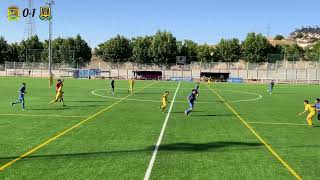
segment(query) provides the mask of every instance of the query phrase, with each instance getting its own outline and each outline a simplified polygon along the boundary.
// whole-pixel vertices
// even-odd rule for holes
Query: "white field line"
[[[0,114],[0,116],[15,116],[30,117],[56,117],[71,118],[84,118],[89,116],[81,116],[65,115],[52,115],[48,114],[50,115],[42,114]]]
[[[170,105],[170,107],[167,114],[163,125],[158,139],[152,155],[150,162],[145,174],[144,179],[145,180],[149,180],[151,173],[156,157],[158,150],[162,140],[167,123],[169,119],[172,108],[178,91],[181,83],[180,81],[179,83],[174,94],[172,101]]]
[[[289,123],[281,123],[267,122],[247,122],[250,124],[260,124],[275,125],[286,125],[301,126],[309,126],[307,124],[303,124]]]
[[[219,90],[222,91],[233,92],[247,94],[256,95],[257,97],[255,98],[239,100],[235,100],[227,101],[228,102],[244,102],[255,101],[261,99],[263,96],[259,94],[255,93],[245,92],[240,91],[224,90]],[[97,89],[92,91],[92,94],[96,96],[108,98],[113,99],[124,99],[120,97],[114,97],[106,95],[102,95],[97,93],[99,91],[103,91],[107,92],[107,89]],[[125,100],[130,101],[147,102],[154,102],[158,103],[161,101],[146,99],[145,100],[141,99],[128,98]],[[200,104],[198,103],[203,104],[214,103],[216,102],[201,101],[196,103]],[[185,101],[175,101],[178,103],[185,103]],[[119,87],[118,89],[120,89]],[[205,88],[204,90],[206,90]]]

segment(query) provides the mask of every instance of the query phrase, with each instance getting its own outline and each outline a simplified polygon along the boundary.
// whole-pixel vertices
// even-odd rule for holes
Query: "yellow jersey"
[[[164,94],[163,94],[161,98],[161,102],[167,102],[168,100],[168,94],[166,93]]]
[[[314,106],[310,104],[306,104],[308,105],[305,105],[305,110],[308,111],[310,111],[308,112],[313,114],[314,113],[315,115],[316,111],[316,110]]]

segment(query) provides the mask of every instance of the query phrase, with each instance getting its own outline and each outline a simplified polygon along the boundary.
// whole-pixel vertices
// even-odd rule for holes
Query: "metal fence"
[[[208,63],[194,62],[189,65],[182,65],[162,66],[141,64],[131,63],[115,64],[104,62],[92,62],[84,66],[77,66],[61,63],[56,63],[52,64],[52,71],[56,76],[65,77],[72,77],[75,70],[82,69],[100,69],[102,73],[100,74],[105,77],[114,77],[126,79],[133,77],[135,71],[161,71],[163,75],[162,78],[167,79],[174,77],[194,78],[195,79],[200,78],[200,74],[203,72],[220,73],[229,73],[231,77],[235,77],[250,81],[259,81],[263,82],[272,79],[276,80],[279,82],[292,82],[297,83],[301,82],[316,83],[320,82],[320,62],[314,61],[278,61],[274,63],[248,63],[240,61],[236,63],[222,62]],[[46,77],[49,75],[47,63],[36,63],[14,62],[8,62],[0,66],[0,76],[21,76]]]

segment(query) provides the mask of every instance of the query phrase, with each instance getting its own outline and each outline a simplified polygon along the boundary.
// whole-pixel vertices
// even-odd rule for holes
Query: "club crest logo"
[[[47,6],[43,6],[45,7],[40,7],[40,14],[39,18],[42,20],[50,20],[52,18],[51,11],[51,7]]]
[[[19,15],[20,11],[18,7],[16,6],[11,6],[9,7],[8,8],[8,15],[7,17],[9,21],[15,21],[19,20]]]

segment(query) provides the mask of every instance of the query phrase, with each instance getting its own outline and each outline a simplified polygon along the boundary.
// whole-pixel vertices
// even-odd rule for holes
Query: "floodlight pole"
[[[51,70],[52,56],[52,18],[50,18],[49,23],[49,45],[48,43],[49,47],[48,48],[49,52],[48,57],[49,55],[48,60],[49,58],[49,64],[48,68],[49,70],[49,74],[51,74]],[[51,14],[52,16],[52,6],[54,3],[54,1],[53,0],[49,0],[47,4],[48,4],[50,8]]]
[[[52,22],[53,21],[49,20],[49,74],[51,74],[51,69],[52,55],[52,42],[51,44],[52,40]]]

